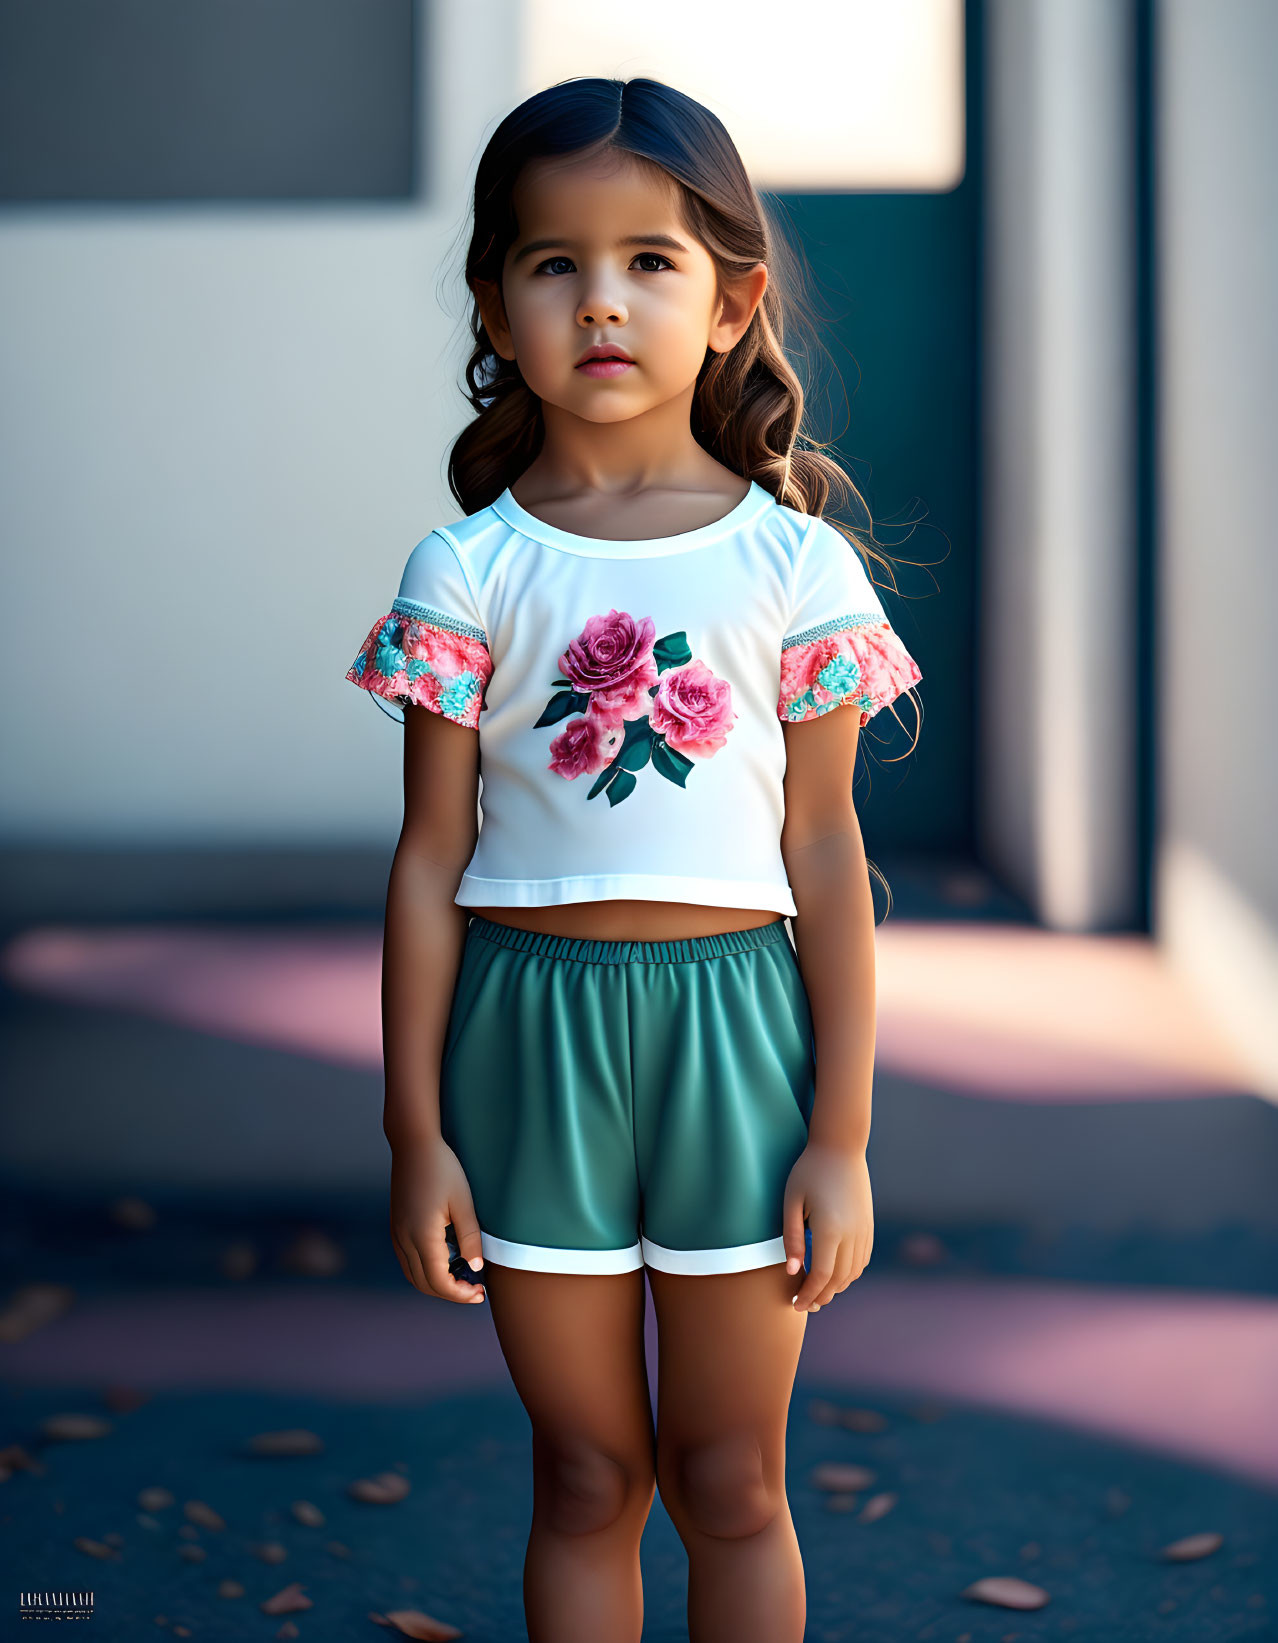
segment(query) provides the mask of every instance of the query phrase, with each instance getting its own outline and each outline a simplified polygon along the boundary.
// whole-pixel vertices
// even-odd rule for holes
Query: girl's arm
[[[796,952],[811,1010],[815,1044],[815,1095],[807,1146],[792,1174],[786,1205],[786,1247],[793,1271],[803,1264],[803,1215],[808,1215],[813,1237],[811,1270],[795,1300],[799,1308],[823,1304],[859,1275],[869,1257],[874,1228],[865,1157],[870,1128],[876,1020],[874,913],[868,866],[851,792],[859,729],[859,711],[844,705],[807,722],[783,725],[787,754],[782,852],[797,909],[793,924]]]
[[[391,870],[386,903],[382,982],[383,1050],[386,1075],[384,1129],[392,1147],[402,1140],[429,1139],[439,1135],[438,1077],[447,1023],[469,915],[453,898],[478,836],[478,733],[423,707],[404,708],[404,819]]]
[[[466,1301],[482,1293],[477,1285],[459,1283],[449,1274],[444,1228],[451,1220],[464,1258],[481,1256],[479,1234],[464,1174],[440,1133],[440,1070],[449,1015],[470,914],[453,900],[478,836],[479,733],[418,705],[404,708],[404,821],[390,873],[386,903],[381,994],[385,1075],[384,1131],[392,1150],[392,1231],[397,1253],[408,1279],[426,1292]]]

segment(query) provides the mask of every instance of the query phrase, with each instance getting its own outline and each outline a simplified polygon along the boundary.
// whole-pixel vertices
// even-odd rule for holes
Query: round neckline
[[[735,532],[775,503],[775,497],[752,479],[743,500],[719,519],[693,530],[659,538],[635,539],[596,539],[565,531],[533,515],[515,499],[508,486],[491,505],[493,513],[523,536],[566,552],[593,557],[647,557],[681,553],[707,545]]]

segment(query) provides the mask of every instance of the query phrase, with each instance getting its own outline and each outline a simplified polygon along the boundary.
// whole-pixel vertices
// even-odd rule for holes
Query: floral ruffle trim
[[[782,648],[778,717],[785,722],[805,722],[843,705],[859,706],[861,727],[882,708],[921,679],[921,670],[886,620],[876,614],[850,614],[786,637]]]
[[[396,599],[390,612],[376,622],[345,678],[352,683],[402,707],[417,704],[463,725],[477,729],[485,689],[494,667],[482,630],[440,611],[411,601]]]

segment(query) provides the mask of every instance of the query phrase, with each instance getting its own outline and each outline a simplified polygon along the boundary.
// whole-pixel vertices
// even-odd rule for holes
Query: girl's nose
[[[615,297],[594,293],[586,295],[579,303],[577,313],[578,323],[584,326],[625,323],[628,317],[626,306]]]

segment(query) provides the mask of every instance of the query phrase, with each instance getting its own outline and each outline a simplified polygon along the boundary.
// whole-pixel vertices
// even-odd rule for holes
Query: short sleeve
[[[860,707],[860,725],[922,678],[921,670],[893,630],[859,554],[844,535],[819,517],[807,532],[796,561],[790,614],[782,644],[778,717],[784,722],[805,722],[844,704]]]
[[[402,708],[417,704],[463,725],[477,728],[493,666],[487,634],[460,555],[448,537],[437,529],[417,544],[408,558],[397,595],[388,612],[376,620],[345,677],[356,686]]]

